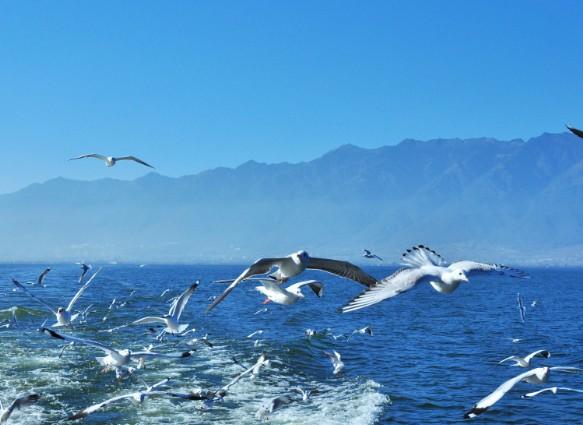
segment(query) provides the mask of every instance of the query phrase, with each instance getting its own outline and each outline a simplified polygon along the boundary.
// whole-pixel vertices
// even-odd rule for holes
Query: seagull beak
[[[467,276],[465,275],[464,275],[461,280],[465,282],[469,282],[469,280]]]

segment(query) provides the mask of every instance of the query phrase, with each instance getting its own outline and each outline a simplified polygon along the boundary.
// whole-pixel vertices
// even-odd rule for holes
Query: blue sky
[[[134,154],[156,165],[160,173],[173,176],[189,174],[220,165],[235,166],[250,159],[267,162],[309,160],[345,142],[370,147],[393,144],[405,138],[418,138],[490,136],[507,139],[562,131],[565,122],[583,126],[583,3],[576,1],[367,1],[297,1],[179,2],[118,1],[3,2],[0,18],[0,114],[0,140],[3,156],[0,178],[0,193],[58,176],[83,179],[105,177],[134,178],[148,171],[132,163],[108,169],[96,161],[66,162],[67,158],[84,153]]]

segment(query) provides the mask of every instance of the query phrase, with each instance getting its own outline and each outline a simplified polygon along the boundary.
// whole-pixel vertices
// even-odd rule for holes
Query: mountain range
[[[249,161],[236,168],[215,168],[195,175],[173,178],[151,173],[132,181],[106,179],[83,181],[57,178],[0,196],[0,261],[97,261],[187,263],[211,262],[244,263],[261,256],[283,255],[303,248],[313,255],[359,260],[363,248],[370,248],[390,262],[398,262],[401,251],[414,244],[425,243],[451,260],[464,257],[492,261],[538,264],[583,265],[583,141],[568,133],[544,134],[527,140],[502,141],[490,138],[461,139],[405,140],[398,144],[371,149],[346,144],[309,162],[268,164]]]

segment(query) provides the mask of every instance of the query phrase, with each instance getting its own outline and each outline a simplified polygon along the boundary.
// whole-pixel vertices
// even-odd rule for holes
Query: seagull
[[[294,400],[288,396],[280,396],[270,400],[262,405],[255,415],[257,419],[262,420],[267,420],[269,414],[291,403]]]
[[[197,281],[181,294],[171,306],[168,314],[162,317],[150,316],[132,322],[132,324],[139,324],[162,323],[166,325],[165,332],[172,334],[179,334],[183,332],[188,328],[189,324],[179,324],[180,317],[189,299],[198,286],[199,282]]]
[[[0,329],[4,328],[8,329],[12,329],[17,327],[18,326],[18,322],[16,317],[16,313],[18,309],[18,307],[14,306],[8,309],[2,311],[5,311],[10,312],[11,315],[8,320],[4,324],[0,325]]]
[[[324,352],[330,359],[334,368],[333,373],[334,375],[338,375],[344,368],[344,363],[341,359],[341,356],[337,351],[333,350],[332,353],[326,351]]]
[[[290,389],[300,394],[302,398],[302,401],[308,401],[311,396],[320,392],[316,389],[312,390],[304,390],[303,388],[299,387],[294,387]]]
[[[286,257],[276,258],[261,258],[254,263],[248,268],[228,286],[226,290],[207,308],[207,312],[211,310],[219,304],[239,283],[247,278],[261,274],[265,274],[270,272],[275,267],[278,269],[268,276],[282,283],[308,269],[320,270],[350,279],[360,283],[366,286],[371,287],[378,283],[376,279],[366,273],[358,267],[348,262],[329,259],[310,257],[306,251],[299,251]]]
[[[83,279],[87,273],[91,268],[91,266],[83,263],[81,263],[81,269],[82,271],[78,282],[81,283],[82,283]]]
[[[352,336],[356,334],[373,336],[372,326],[366,326],[365,327],[353,331],[350,336],[348,336],[347,340],[349,340]]]
[[[437,292],[449,294],[455,290],[461,282],[469,282],[467,274],[490,273],[494,272],[518,278],[524,278],[529,277],[525,272],[497,264],[489,264],[470,261],[459,261],[448,265],[443,258],[433,250],[423,245],[418,245],[406,251],[402,256],[402,263],[405,267],[398,270],[353,299],[340,309],[344,313],[355,311],[375,304],[386,299],[394,297],[401,293],[411,289],[419,282],[428,281]]]
[[[508,380],[502,384],[493,392],[474,405],[469,411],[465,413],[464,418],[469,419],[476,417],[487,410],[498,401],[517,384],[522,381],[532,384],[543,384],[547,382],[552,370],[553,371],[572,373],[578,373],[583,372],[583,369],[571,367],[539,367],[522,373]]]
[[[107,371],[113,369],[116,373],[116,378],[120,378],[128,374],[133,372],[134,369],[128,366],[132,360],[139,363],[149,359],[156,358],[179,359],[191,356],[193,351],[186,351],[176,355],[166,354],[162,354],[150,351],[132,352],[128,349],[117,350],[109,347],[99,342],[60,334],[48,328],[42,328],[42,331],[47,333],[54,338],[89,346],[102,350],[107,355],[104,357],[97,357],[96,359],[99,364],[104,367],[103,371]]]
[[[145,390],[131,393],[114,397],[102,402],[93,405],[81,410],[67,418],[69,420],[75,420],[87,417],[89,415],[96,412],[109,405],[124,400],[131,400],[137,403],[142,403],[147,398],[153,396],[164,396],[169,394],[166,392],[157,390],[158,388],[167,384],[170,379],[167,378],[151,386],[147,386]]]
[[[6,424],[9,418],[15,409],[20,410],[21,408],[29,406],[37,403],[41,396],[37,394],[30,394],[28,395],[17,398],[9,405],[7,409],[4,409],[2,404],[0,400],[0,424]]]
[[[526,310],[522,297],[519,292],[517,295],[517,306],[520,314],[521,322],[524,323],[525,323]]]
[[[583,131],[579,129],[572,127],[568,125],[566,125],[566,128],[572,132],[575,135],[581,138],[583,138]]]
[[[210,348],[213,348],[214,346],[208,339],[208,334],[205,334],[204,337],[200,338],[194,338],[187,342],[186,344],[191,346],[194,345],[199,342],[205,345]]]
[[[255,331],[245,337],[248,338],[249,338],[249,339],[254,337],[255,336],[263,334],[264,331],[262,330],[257,330]]]
[[[545,393],[550,392],[556,395],[559,391],[582,393],[583,393],[583,390],[569,388],[567,387],[548,387],[550,388],[546,388],[533,392],[527,393],[521,396],[521,398],[532,398],[541,394]]]
[[[106,156],[99,154],[93,153],[91,154],[87,154],[79,156],[74,158],[70,158],[69,160],[77,160],[87,158],[94,158],[105,161],[106,167],[112,167],[119,161],[123,160],[127,160],[134,161],[138,163],[146,166],[150,168],[154,168],[154,167],[138,158],[134,156],[128,156],[118,157]]]
[[[533,358],[536,357],[550,358],[551,356],[550,352],[546,350],[538,350],[524,357],[514,356],[516,355],[510,356],[500,361],[499,364],[512,360],[515,363],[511,366],[516,366],[525,368],[530,367],[530,364]]]
[[[52,269],[50,268],[46,268],[38,277],[36,281],[35,282],[31,281],[25,282],[28,284],[32,286],[36,286],[37,285],[43,287],[45,287],[44,281],[47,275]]]
[[[101,269],[94,273],[88,281],[79,289],[66,308],[60,307],[55,310],[44,301],[34,295],[25,287],[21,283],[14,279],[12,281],[14,285],[22,290],[28,295],[35,300],[49,309],[55,316],[57,321],[53,326],[55,327],[64,326],[68,326],[79,317],[80,313],[72,314],[72,310],[75,304],[83,294],[100,271]]]
[[[239,380],[248,375],[251,374],[251,379],[253,379],[258,375],[262,368],[268,367],[271,365],[271,361],[267,357],[266,353],[262,353],[253,365],[245,370],[239,374],[230,382],[221,389],[226,393],[231,387],[236,384]],[[240,365],[237,361],[236,363]]]
[[[283,288],[277,283],[271,279],[259,279],[263,286],[257,286],[255,289],[267,297],[263,303],[266,304],[270,302],[273,302],[277,304],[290,305],[305,297],[300,289],[305,286],[309,286],[318,297],[322,297],[323,293],[323,286],[321,282],[314,280],[309,280],[296,283],[291,285],[286,288]]]
[[[373,253],[369,250],[367,249],[363,249],[364,254],[363,255],[364,258],[373,259],[378,259],[379,261],[383,261],[383,259],[377,255]]]

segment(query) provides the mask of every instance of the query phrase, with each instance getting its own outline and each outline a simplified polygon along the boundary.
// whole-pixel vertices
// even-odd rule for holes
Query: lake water
[[[0,321],[10,317],[9,307],[18,306],[18,328],[0,330],[0,398],[5,404],[18,394],[34,391],[43,396],[39,404],[14,414],[12,423],[53,424],[94,403],[140,388],[143,380],[150,384],[170,376],[173,390],[214,389],[226,384],[242,369],[231,358],[250,365],[264,351],[275,362],[254,380],[242,379],[222,402],[203,410],[201,402],[180,402],[168,399],[149,399],[140,405],[116,404],[86,418],[86,423],[147,424],[257,424],[255,413],[269,398],[289,394],[292,386],[321,391],[306,402],[295,402],[269,415],[270,424],[430,424],[463,423],[463,413],[505,380],[525,370],[497,363],[511,354],[525,355],[537,349],[548,349],[553,356],[549,359],[536,359],[534,364],[583,366],[582,344],[583,270],[568,269],[531,269],[532,280],[522,280],[499,277],[475,277],[451,295],[440,295],[426,284],[398,297],[354,313],[340,314],[335,310],[363,289],[359,284],[317,272],[305,273],[304,278],[319,278],[326,286],[321,300],[306,288],[306,298],[291,306],[264,305],[254,283],[244,283],[210,314],[204,314],[210,296],[219,294],[225,287],[211,280],[236,277],[245,266],[214,266],[106,265],[77,305],[81,310],[92,304],[87,322],[64,332],[136,351],[156,341],[147,326],[128,327],[112,333],[97,332],[150,315],[167,313],[167,300],[183,291],[195,280],[201,280],[181,319],[197,331],[185,338],[169,337],[158,351],[175,353],[189,348],[185,341],[207,334],[214,348],[198,345],[194,356],[176,362],[152,361],[125,380],[117,381],[113,372],[102,373],[94,358],[103,354],[90,347],[74,346],[58,358],[62,343],[36,331],[45,319],[54,322],[50,314],[21,291],[14,291],[10,279],[32,280],[45,265],[0,265]],[[521,400],[520,395],[540,388],[522,382],[474,423],[566,424],[583,422],[583,394],[544,395],[531,400]],[[30,290],[53,306],[66,305],[78,288],[78,265],[54,265],[44,287]],[[554,374],[548,384],[583,389],[583,375]],[[342,374],[334,377],[330,363],[323,351],[338,350],[346,366]],[[122,309],[113,309],[107,320],[102,321],[113,298],[124,301],[133,290],[137,290]],[[349,339],[332,337],[370,325],[375,335],[356,335]],[[515,299],[520,291],[527,307],[526,321],[522,324]],[[366,267],[373,276],[384,277],[394,270],[389,267]],[[328,331],[308,339],[303,332],[308,328]],[[245,338],[257,329],[265,331],[255,338]],[[161,298],[161,291],[170,287],[170,292]]]

